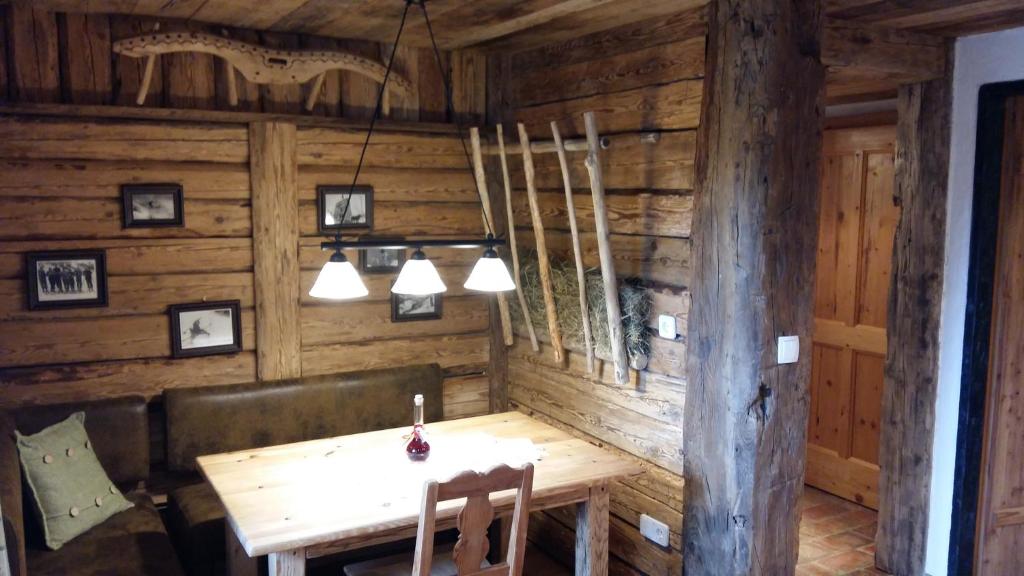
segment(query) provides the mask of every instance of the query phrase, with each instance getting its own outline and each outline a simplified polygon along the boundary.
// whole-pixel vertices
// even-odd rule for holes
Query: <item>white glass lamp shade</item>
[[[368,290],[350,261],[339,251],[332,255],[330,259],[323,267],[309,293],[311,297],[323,299],[338,300],[345,300],[363,297],[368,295]]]
[[[445,292],[447,289],[434,266],[421,250],[416,250],[403,266],[399,275],[391,289],[392,293],[407,295],[427,295]]]
[[[467,289],[486,292],[501,292],[515,289],[515,285],[504,263],[493,249],[487,249],[477,262],[464,285]]]

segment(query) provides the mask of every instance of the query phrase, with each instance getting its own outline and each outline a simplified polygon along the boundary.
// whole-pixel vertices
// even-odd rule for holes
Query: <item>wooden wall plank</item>
[[[485,333],[480,334],[454,335],[439,337],[383,340],[361,343],[350,343],[304,347],[302,351],[303,375],[312,375],[346,371],[361,370],[408,364],[436,363],[444,367],[487,363],[489,336]]]
[[[487,375],[471,375],[445,378],[443,385],[444,391],[444,416],[445,420],[463,418],[480,415],[487,414],[489,405],[489,380]]]
[[[145,60],[117,54],[113,56],[113,79],[114,85],[112,103],[123,106],[135,106],[138,90],[144,76]],[[123,15],[110,15],[110,32],[112,42],[153,32],[157,25],[155,21]],[[146,101],[146,105],[159,104],[163,99],[163,74],[155,70],[151,80]]]
[[[692,219],[693,197],[689,194],[658,194],[641,193],[637,194],[615,194],[606,196],[606,209],[610,229],[613,233],[624,234],[686,238],[690,237],[690,224]],[[565,195],[553,192],[543,192],[538,195],[542,219],[546,230],[569,231]],[[586,232],[595,232],[592,196],[585,193],[573,194],[576,215],[579,220],[579,230]],[[527,228],[531,225],[525,191],[516,190],[513,197],[513,209],[515,213],[517,227]]]
[[[58,31],[55,14],[33,6],[28,0],[19,0],[10,4],[8,10],[9,59],[12,65],[11,91],[13,99],[36,102],[60,102],[59,51]]]
[[[382,201],[375,196],[373,206],[373,235],[385,237],[414,237],[431,235],[444,236],[482,236],[483,230],[479,204],[442,202],[398,202]],[[299,206],[301,233],[305,236],[313,236],[320,235],[317,229],[317,209],[315,200],[301,202]]]
[[[253,123],[249,129],[252,193],[252,224],[258,367],[260,380],[274,380],[300,377],[302,373],[300,350],[302,345],[300,317],[298,245],[299,229],[298,210],[296,128],[294,124],[276,123]]]
[[[58,19],[60,40],[65,57],[60,60],[61,67],[62,89],[64,93],[63,101],[76,104],[105,104],[112,100],[112,47],[109,16],[102,14],[61,14]]]
[[[307,347],[328,344],[369,342],[374,340],[451,335],[456,334],[480,333],[488,330],[489,312],[486,299],[479,296],[448,297],[447,292],[443,300],[443,315],[442,319],[396,323],[391,321],[391,301],[365,302],[361,300],[337,305],[303,306],[301,312],[302,345]]]
[[[365,157],[364,167],[468,169],[462,148],[457,137],[442,135],[403,134],[393,133],[374,133]],[[356,166],[366,135],[365,130],[346,130],[310,127],[300,127],[298,135],[300,165]]]
[[[162,68],[165,104],[170,107],[180,108],[214,109],[216,105],[216,66],[215,57],[209,54],[190,52],[182,52],[160,55],[158,62]],[[174,27],[182,31],[203,31],[202,26],[196,24],[176,23]],[[171,31],[166,28],[161,31]]]
[[[475,188],[472,174],[466,168],[440,169],[401,169],[382,167],[364,167],[360,172],[360,179],[373,187],[375,202],[427,202],[468,203],[479,208],[479,196]],[[299,191],[301,201],[316,201],[316,186],[321,185],[350,185],[354,174],[354,167],[304,166],[299,174]]]
[[[158,396],[166,389],[182,386],[231,384],[256,381],[256,361],[254,352],[247,351],[238,354],[179,359],[160,358],[105,361],[65,365],[52,365],[24,368],[0,368],[0,409],[28,405],[74,402],[103,398],[112,398],[132,394],[139,394],[151,399]]]
[[[599,94],[592,96],[520,108],[516,113],[516,119],[526,125],[531,137],[546,138],[550,133],[549,121],[558,121],[565,137],[577,137],[584,134],[582,114],[590,110],[600,115],[602,131],[613,133],[647,130],[655,131],[695,129],[699,123],[700,109],[703,82],[698,78],[660,85],[645,86],[620,92]]]
[[[561,66],[557,70],[545,69],[525,74],[514,90],[513,101],[520,106],[525,106],[619,91],[703,76],[704,70],[704,56],[705,40],[702,36],[669,44],[642,48],[629,52],[617,54],[611,57]],[[558,82],[550,81],[557,76]]]

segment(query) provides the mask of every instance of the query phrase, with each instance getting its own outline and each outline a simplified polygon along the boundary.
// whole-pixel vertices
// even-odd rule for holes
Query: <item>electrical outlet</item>
[[[640,529],[642,536],[663,547],[669,547],[669,529],[667,525],[643,513],[640,518]]]
[[[659,336],[663,338],[674,340],[677,336],[676,319],[674,316],[663,314],[659,316],[658,326]]]
[[[777,364],[785,364],[796,363],[799,359],[799,336],[782,336],[778,338],[777,353]]]

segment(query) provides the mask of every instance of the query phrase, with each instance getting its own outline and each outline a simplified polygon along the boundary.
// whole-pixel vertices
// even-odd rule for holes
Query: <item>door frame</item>
[[[977,518],[980,490],[989,368],[999,214],[1005,135],[1005,109],[1008,98],[1024,95],[1024,80],[984,84],[979,91],[977,133],[967,286],[967,297],[954,481],[953,502],[948,569],[950,574],[973,574],[976,546]]]

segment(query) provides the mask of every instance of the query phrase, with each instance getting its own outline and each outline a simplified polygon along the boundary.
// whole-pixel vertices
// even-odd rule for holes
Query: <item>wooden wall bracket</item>
[[[141,106],[149,89],[156,55],[183,52],[196,52],[210,54],[225,60],[225,70],[229,72],[228,91],[236,95],[230,99],[232,105],[237,105],[237,90],[230,90],[234,85],[234,70],[240,72],[245,79],[256,84],[300,84],[313,80],[311,92],[305,103],[306,110],[312,110],[326,73],[333,70],[344,70],[368,77],[381,84],[387,71],[384,65],[369,58],[338,50],[320,51],[278,50],[204,33],[193,32],[153,33],[113,42],[114,53],[139,58],[147,58],[146,69],[136,101]],[[392,71],[387,88],[400,96],[412,95],[413,87],[409,80]],[[389,111],[388,101],[385,97],[384,114]]]

